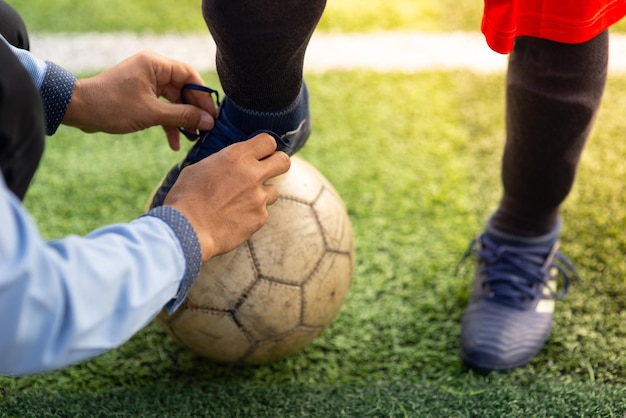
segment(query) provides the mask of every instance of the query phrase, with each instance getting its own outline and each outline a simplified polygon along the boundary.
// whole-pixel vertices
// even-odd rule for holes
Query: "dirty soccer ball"
[[[355,260],[352,228],[344,204],[332,186],[318,170],[299,157],[293,157],[290,172],[271,180],[279,192],[279,200],[268,208],[269,216],[266,224],[246,242],[231,252],[214,258],[203,264],[199,277],[192,287],[185,303],[171,317],[165,310],[158,315],[157,321],[176,342],[195,353],[217,362],[236,364],[261,364],[274,361],[301,350],[322,332],[336,317],[349,289]]]

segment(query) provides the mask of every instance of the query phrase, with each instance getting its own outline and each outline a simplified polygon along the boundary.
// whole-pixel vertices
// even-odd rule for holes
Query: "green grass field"
[[[173,2],[162,0],[117,0],[95,1],[61,0],[6,0],[18,10],[28,23],[31,30],[41,32],[104,32],[121,31],[161,33],[168,32],[196,32],[205,31],[206,27],[199,11],[201,0],[180,0]],[[437,1],[417,0],[370,0],[366,1],[352,0],[328,0],[326,10],[317,30],[328,32],[368,32],[398,30],[404,31],[408,30],[436,32],[457,31],[478,31],[483,3],[479,0],[441,0]],[[613,28],[622,32],[626,29],[626,23],[620,23]]]
[[[307,74],[315,129],[308,144],[299,155],[320,169],[335,186],[349,209],[357,244],[357,262],[353,285],[338,319],[305,350],[271,365],[241,368],[213,364],[188,353],[169,340],[156,324],[151,324],[122,347],[87,362],[43,376],[18,378],[0,377],[0,417],[539,417],[623,417],[626,412],[626,285],[626,239],[625,132],[626,76],[611,76],[598,121],[582,161],[575,187],[563,209],[562,249],[576,265],[584,282],[574,284],[567,298],[557,304],[554,332],[544,351],[527,366],[507,374],[478,375],[463,367],[458,357],[460,319],[469,296],[474,264],[467,262],[456,276],[453,272],[468,243],[494,209],[500,194],[499,163],[503,140],[503,76],[450,72],[408,74],[357,71]],[[25,202],[46,238],[53,239],[72,233],[83,234],[103,224],[128,221],[140,215],[151,190],[181,154],[170,152],[159,128],[127,136],[88,135],[63,127],[48,143],[43,162]],[[64,11],[99,6],[99,2],[58,1]],[[118,7],[143,13],[142,1],[125,1]],[[328,23],[342,14],[338,1],[329,3]],[[417,11],[437,25],[436,11],[416,6]],[[382,1],[377,3],[389,21],[396,19]],[[10,1],[24,10],[37,1]],[[218,85],[216,74],[205,74],[208,84]],[[175,4],[192,6],[199,1],[179,1]],[[41,0],[42,12],[53,9]],[[169,7],[165,1],[157,1],[158,7]]]

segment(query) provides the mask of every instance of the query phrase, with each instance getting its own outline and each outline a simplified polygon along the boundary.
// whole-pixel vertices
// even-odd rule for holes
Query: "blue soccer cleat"
[[[470,299],[462,320],[460,356],[469,367],[479,371],[510,370],[527,364],[544,346],[551,332],[555,300],[564,297],[569,288],[570,275],[578,278],[576,271],[567,258],[558,252],[558,226],[553,233],[541,238],[518,241],[489,228],[470,245],[468,252],[477,254],[478,260],[475,280]],[[564,289],[557,294],[557,279],[559,275],[563,277]]]
[[[277,134],[269,130],[258,130],[247,134],[236,127],[228,120],[225,112],[220,111],[214,126],[211,130],[202,132],[198,135],[182,130],[180,131],[191,139],[199,138],[183,160],[170,170],[155,193],[150,205],[150,209],[162,205],[171,188],[177,179],[182,169],[207,157],[236,142],[244,141],[264,132],[273,136],[277,144],[277,150],[283,151],[291,156],[304,146],[311,132],[311,124],[308,107],[308,94],[306,90],[306,85],[303,85],[303,97],[306,102],[306,114],[301,120],[297,128],[282,135]],[[184,102],[184,90],[189,89],[199,90],[218,95],[216,91],[203,86],[191,84],[183,87],[182,101]],[[217,96],[217,103],[220,109],[225,105],[228,98],[221,105]]]

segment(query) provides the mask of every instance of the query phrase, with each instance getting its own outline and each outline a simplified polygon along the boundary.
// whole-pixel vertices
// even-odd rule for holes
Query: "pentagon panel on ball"
[[[351,283],[355,259],[352,227],[344,204],[332,185],[315,167],[299,157],[292,157],[292,165],[288,173],[271,180],[279,192],[279,200],[268,208],[269,216],[266,224],[246,242],[231,252],[214,258],[204,263],[199,276],[192,288],[185,303],[171,316],[165,310],[158,315],[157,321],[176,342],[195,353],[217,362],[236,364],[262,364],[277,360],[303,349],[335,319],[343,303]]]

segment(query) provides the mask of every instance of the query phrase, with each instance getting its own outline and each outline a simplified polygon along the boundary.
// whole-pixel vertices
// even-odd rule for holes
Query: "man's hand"
[[[278,193],[274,186],[264,183],[269,179],[287,172],[290,166],[290,160],[286,153],[276,151],[276,142],[269,134],[260,134],[249,140],[233,144],[199,162],[184,168],[164,201],[164,205],[173,207],[185,215],[195,229],[201,245],[203,261],[232,250],[245,241],[265,224],[268,215],[267,206],[274,203],[278,198]]]
[[[178,127],[191,131],[212,129],[217,112],[212,98],[205,93],[190,91],[188,95],[188,101],[194,104],[180,104],[180,89],[187,83],[204,84],[199,74],[190,65],[164,57],[152,52],[141,52],[129,58],[108,70],[94,77],[77,80],[74,92],[63,121],[66,125],[77,127],[86,132],[104,132],[116,134],[130,133],[159,125],[164,126],[171,149],[178,150],[180,146]],[[168,101],[159,99],[161,96]]]

